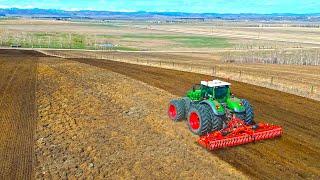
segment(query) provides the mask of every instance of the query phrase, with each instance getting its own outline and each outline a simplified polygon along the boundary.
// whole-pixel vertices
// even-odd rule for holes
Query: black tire
[[[245,112],[235,113],[234,113],[236,117],[244,121],[245,121],[246,117],[246,112],[244,111]]]
[[[185,108],[185,119],[187,119],[187,117],[188,113],[186,112],[189,112],[192,105],[192,102],[190,98],[186,97],[182,98],[183,102],[184,100]]]
[[[181,99],[174,99],[176,100],[172,100],[169,104],[168,113],[169,118],[174,121],[179,121],[185,118],[186,114],[185,108],[185,104],[183,100]]]
[[[200,136],[208,133],[211,132],[212,127],[211,126],[211,121],[212,115],[210,111],[211,111],[209,107],[205,105],[200,104],[196,104],[192,106],[188,114],[188,118],[187,123],[188,126],[190,131],[195,134]]]
[[[212,114],[211,125],[211,131],[217,131],[222,129],[223,125],[223,116],[220,116],[213,114],[214,113],[210,110]]]
[[[251,125],[255,124],[254,117],[254,112],[253,108],[249,102],[249,101],[245,99],[241,99],[241,101],[243,105],[245,108],[245,115],[244,119],[242,119],[246,124]]]

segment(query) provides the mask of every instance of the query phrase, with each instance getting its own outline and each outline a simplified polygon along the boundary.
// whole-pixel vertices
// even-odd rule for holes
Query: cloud
[[[0,8],[3,9],[8,8],[12,8],[10,6],[4,5],[0,5]]]
[[[35,6],[29,5],[23,6],[19,5],[15,6],[1,5],[0,6],[1,9],[14,8],[25,9],[29,9],[38,8]]]

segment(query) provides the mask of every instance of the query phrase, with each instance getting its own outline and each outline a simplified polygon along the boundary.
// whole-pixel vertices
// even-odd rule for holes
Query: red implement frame
[[[234,116],[229,122],[227,127],[219,131],[212,132],[206,135],[199,138],[198,143],[204,147],[210,150],[220,149],[221,148],[235,146],[252,142],[278,137],[282,135],[282,129],[280,126],[272,125],[265,123],[260,123],[253,125],[246,125],[243,121],[239,119]]]

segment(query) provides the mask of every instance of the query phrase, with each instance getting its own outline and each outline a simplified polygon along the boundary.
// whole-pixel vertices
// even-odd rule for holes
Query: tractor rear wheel
[[[199,104],[195,104],[197,105],[192,106],[188,114],[188,117],[187,124],[191,132],[199,136],[204,135],[210,132],[211,132],[212,128],[211,127],[211,123],[212,115],[210,111],[211,111],[209,107],[205,105]]]
[[[168,115],[171,120],[175,121],[179,121],[185,118],[185,113],[186,115],[185,108],[185,104],[184,100],[180,99],[174,99],[176,100],[172,100],[169,105],[168,111]]]
[[[214,114],[213,114],[214,113],[210,110],[212,114],[211,122],[211,131],[217,131],[222,129],[223,123],[223,116],[218,116]]]
[[[241,99],[241,101],[243,105],[245,108],[245,115],[244,119],[242,119],[246,124],[250,125],[255,124],[254,119],[254,113],[253,108],[249,102],[249,101],[245,99]]]
[[[192,102],[190,98],[186,97],[182,98],[183,102],[184,100],[185,108],[185,119],[187,119],[187,116],[190,109],[192,105]]]
[[[244,111],[245,112],[235,113],[235,115],[236,117],[244,121],[245,121],[246,117],[246,112]]]

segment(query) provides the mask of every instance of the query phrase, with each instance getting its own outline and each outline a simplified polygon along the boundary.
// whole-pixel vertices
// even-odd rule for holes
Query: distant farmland
[[[10,25],[4,23],[3,28],[0,29],[0,46],[9,47],[13,45],[18,45],[24,48],[44,48],[67,49],[116,50],[138,51],[139,50],[160,50],[165,48],[178,49],[204,49],[204,50],[212,48],[229,48],[233,47],[233,43],[229,39],[221,37],[217,37],[197,35],[192,36],[188,35],[171,33],[153,33],[148,30],[143,32],[134,29],[126,30],[129,28],[116,24],[93,24],[89,22],[85,23],[58,24],[55,22],[49,25],[58,28],[45,29],[46,24],[38,24],[39,28],[35,28],[29,24],[17,24],[9,26]],[[64,26],[68,26],[71,31],[65,31]],[[27,32],[24,27],[29,30]],[[0,22],[0,27],[2,26]]]
[[[320,28],[312,27],[285,27],[284,24],[274,24],[269,26],[262,26],[260,22],[256,22],[256,26],[242,22],[237,23],[223,22],[191,22],[187,24],[170,23],[156,24],[152,22],[142,21],[119,21],[97,22],[93,21],[77,22],[34,20],[2,20],[0,23],[0,44],[3,46],[9,46],[13,44],[18,44],[23,47],[46,48],[81,49],[99,49],[106,50],[110,49],[117,50],[150,50],[155,51],[159,50],[174,51],[178,50],[193,51],[208,51],[216,49],[270,49],[316,47],[320,47],[319,38]],[[113,45],[113,47],[105,45]]]

